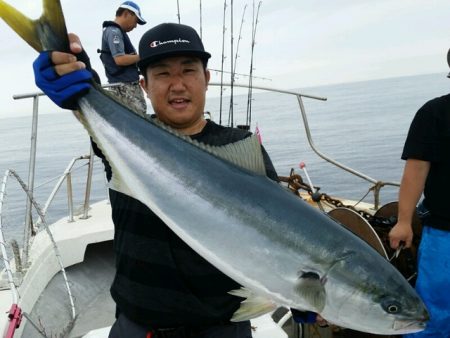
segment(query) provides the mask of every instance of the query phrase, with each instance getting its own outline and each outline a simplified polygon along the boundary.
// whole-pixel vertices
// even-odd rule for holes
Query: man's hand
[[[403,242],[406,249],[407,248],[411,247],[411,246],[413,238],[413,232],[412,227],[410,224],[398,222],[390,231],[389,234],[389,239],[391,248],[396,249],[398,249],[401,243]]]
[[[298,323],[317,324],[321,327],[326,327],[328,326],[328,322],[318,314],[313,312],[307,311],[301,311],[293,309],[291,309],[292,316],[295,322]]]
[[[76,56],[72,54],[56,51],[52,52],[46,51],[40,54],[33,64],[36,85],[56,104],[62,108],[71,109],[77,109],[77,98],[89,91],[91,84],[92,73],[86,69],[86,65],[83,61],[78,61]],[[80,41],[77,36],[73,34],[69,34],[70,48],[72,53],[83,55],[88,64],[89,59],[83,51]]]
[[[322,317],[318,314],[317,314],[316,318],[316,322],[320,327],[324,328],[329,326],[328,322]]]

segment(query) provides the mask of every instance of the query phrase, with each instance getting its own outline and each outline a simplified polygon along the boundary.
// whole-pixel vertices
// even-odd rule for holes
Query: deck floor
[[[114,322],[115,305],[110,295],[109,290],[115,273],[114,258],[112,246],[112,241],[90,244],[86,250],[84,262],[67,268],[66,271],[74,298],[77,314],[75,325],[71,326],[71,311],[66,289],[61,272],[52,279],[34,307],[31,316],[34,322],[45,329],[46,336],[55,337],[81,337],[92,329],[109,326]],[[25,321],[23,337],[41,337],[29,322]],[[67,323],[67,328],[61,327],[59,323]]]

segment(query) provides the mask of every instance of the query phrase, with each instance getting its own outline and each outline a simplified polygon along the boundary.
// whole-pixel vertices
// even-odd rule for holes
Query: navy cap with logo
[[[146,24],[146,22],[143,18],[139,7],[137,4],[132,1],[124,1],[119,7],[119,8],[123,8],[128,10],[132,12],[136,15],[138,24],[142,25]]]
[[[148,65],[167,57],[182,55],[196,56],[203,61],[207,60],[212,56],[207,52],[205,50],[202,42],[196,31],[191,27],[186,25],[173,23],[163,23],[152,28],[145,33],[142,37],[139,44],[139,50],[140,60],[137,65],[142,72]]]

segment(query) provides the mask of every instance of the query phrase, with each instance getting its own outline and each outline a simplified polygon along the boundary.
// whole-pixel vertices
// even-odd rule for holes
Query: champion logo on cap
[[[190,44],[191,42],[191,41],[179,38],[174,40],[158,41],[154,41],[150,43],[150,47],[153,48],[160,47],[158,46],[169,44],[173,44],[175,45],[179,43],[183,43]]]
[[[147,66],[160,60],[166,58],[178,56],[192,56],[198,58],[206,63],[211,56],[204,48],[202,41],[196,31],[191,27],[186,25],[173,23],[162,23],[148,30],[142,37],[139,43],[139,54],[141,58],[137,65],[142,73]]]

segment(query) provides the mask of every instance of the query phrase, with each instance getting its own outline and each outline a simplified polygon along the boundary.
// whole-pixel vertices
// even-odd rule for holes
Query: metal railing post
[[[73,214],[73,200],[72,181],[72,176],[70,170],[67,174],[66,178],[67,184],[67,191],[68,205],[69,215],[68,222],[72,222],[74,221]]]
[[[31,142],[29,164],[28,188],[30,192],[31,196],[33,196],[34,185],[36,153],[37,139],[38,112],[39,99],[38,94],[33,97],[33,110],[32,125]],[[27,265],[28,261],[28,245],[33,226],[32,221],[32,204],[31,200],[27,197],[26,214],[24,231],[23,248],[23,255],[22,260],[25,266]]]
[[[90,152],[88,169],[86,187],[84,203],[83,208],[83,215],[79,218],[83,219],[87,219],[89,217],[88,213],[90,205],[90,196],[92,181],[93,166],[94,158],[94,154],[92,146],[90,148]]]

